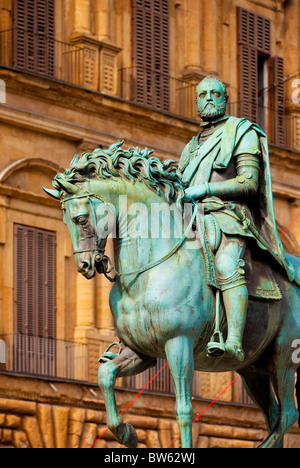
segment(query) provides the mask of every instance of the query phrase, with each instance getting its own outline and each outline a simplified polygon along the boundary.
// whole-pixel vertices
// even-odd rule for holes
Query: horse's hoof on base
[[[133,426],[129,424],[125,423],[124,426],[124,427],[126,434],[124,444],[127,448],[137,448],[138,444],[138,438],[135,430]]]

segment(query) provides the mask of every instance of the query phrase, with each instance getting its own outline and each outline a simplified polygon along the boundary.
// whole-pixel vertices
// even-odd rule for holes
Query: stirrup
[[[222,331],[215,331],[211,338],[211,340],[208,344],[207,349],[207,356],[210,357],[222,357],[225,353],[225,346],[223,336],[221,332]],[[216,341],[216,340],[218,336],[219,341]]]
[[[110,345],[106,350],[104,354],[102,355],[98,361],[103,364],[107,362],[111,361],[121,354],[122,350],[122,345],[120,340],[119,342],[115,342]],[[119,346],[119,353],[115,354],[117,353],[110,352],[110,349],[114,346]]]

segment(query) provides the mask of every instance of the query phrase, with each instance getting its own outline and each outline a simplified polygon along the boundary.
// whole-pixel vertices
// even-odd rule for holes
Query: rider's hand
[[[189,202],[194,202],[195,200],[199,200],[205,198],[207,195],[207,188],[205,184],[203,184],[196,186],[187,188],[185,191],[184,201]]]

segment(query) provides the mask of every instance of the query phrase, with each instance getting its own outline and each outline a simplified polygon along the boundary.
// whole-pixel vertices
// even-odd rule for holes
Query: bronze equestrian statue
[[[107,424],[119,442],[128,447],[137,447],[138,441],[134,427],[123,422],[115,401],[114,390],[116,378],[136,375],[156,365],[156,358],[166,358],[174,381],[177,416],[183,449],[192,447],[192,386],[194,371],[219,372],[236,371],[241,376],[247,392],[264,414],[269,434],[260,447],[265,448],[282,447],[284,436],[300,417],[294,400],[295,376],[299,363],[293,357],[293,343],[300,338],[300,259],[285,254],[276,227],[273,202],[267,139],[260,127],[244,119],[226,116],[227,90],[219,80],[209,77],[197,86],[198,109],[203,121],[199,133],[184,149],[179,166],[173,161],[161,161],[151,155],[152,151],[137,148],[124,150],[121,142],[111,146],[108,150],[97,149],[91,154],[76,155],[64,174],[58,174],[53,181],[54,189],[44,191],[61,202],[65,222],[69,227],[78,271],[90,280],[97,272],[107,275],[115,271],[114,285],[109,300],[117,336],[125,347],[120,354],[105,352],[99,371],[99,384],[102,389],[107,410]],[[114,246],[114,267],[104,252],[108,235],[112,235]],[[164,207],[155,223],[156,236],[153,235],[153,207]],[[140,218],[129,215],[128,207],[136,208]],[[170,236],[163,235],[168,223]],[[185,205],[191,206],[192,210],[184,210]],[[298,385],[297,395],[300,402],[300,390]]]

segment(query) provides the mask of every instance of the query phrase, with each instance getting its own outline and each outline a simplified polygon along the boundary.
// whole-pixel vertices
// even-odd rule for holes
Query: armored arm
[[[247,154],[242,154],[237,157],[237,164],[236,168],[237,172],[237,176],[234,178],[224,182],[205,183],[207,191],[206,196],[215,196],[224,199],[228,199],[237,200],[241,198],[247,198],[256,194],[259,186],[260,160],[259,155]]]

